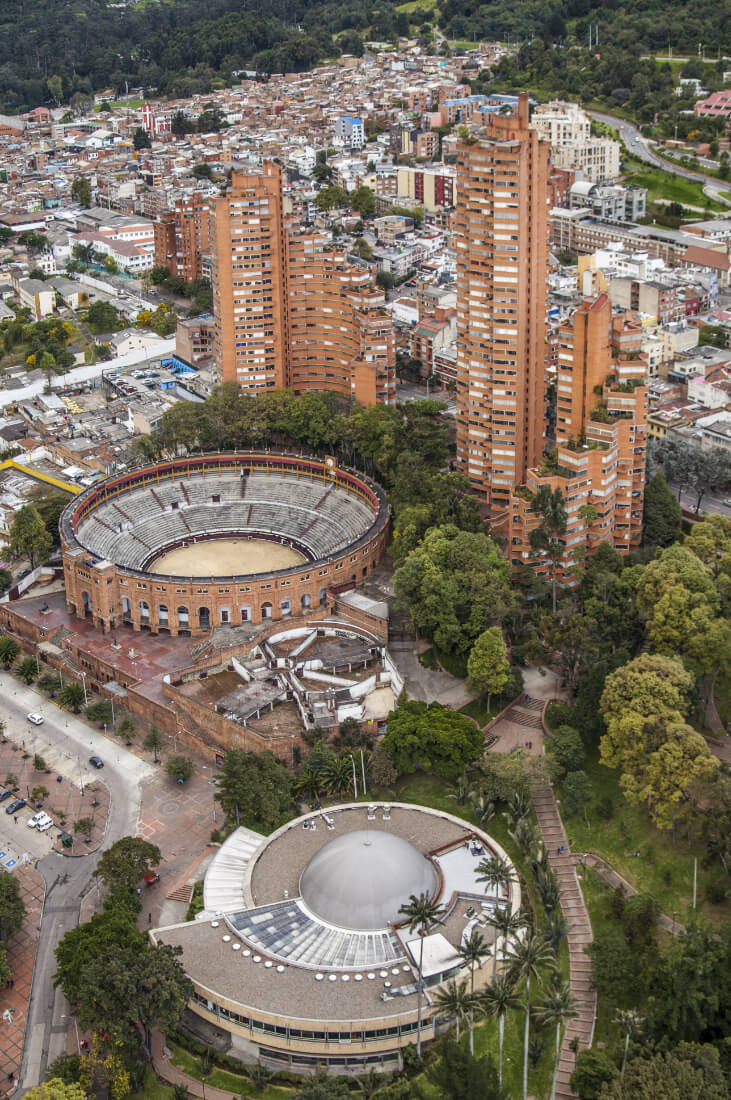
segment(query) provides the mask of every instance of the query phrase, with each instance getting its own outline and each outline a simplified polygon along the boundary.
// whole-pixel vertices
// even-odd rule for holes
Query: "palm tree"
[[[615,1022],[624,1034],[625,1038],[623,1058],[620,1076],[623,1079],[626,1063],[630,1037],[642,1027],[644,1020],[634,1008],[629,1010],[618,1010],[615,1017]]]
[[[494,887],[498,892],[502,886],[508,887],[515,879],[515,874],[511,863],[505,858],[498,856],[490,856],[480,861],[476,874],[477,881],[486,883],[490,887]]]
[[[465,771],[454,784],[450,793],[450,797],[455,799],[459,805],[465,804],[468,800],[471,793],[471,784]]]
[[[540,896],[544,909],[548,917],[559,908],[560,903],[561,893],[559,885],[555,875],[550,869],[545,871],[539,869],[535,877],[536,887]]]
[[[511,796],[509,800],[506,816],[514,828],[520,820],[528,815],[530,811],[530,800],[527,794],[523,791],[516,791]]]
[[[489,948],[479,930],[473,926],[469,937],[462,941],[457,949],[457,953],[470,968],[470,997],[472,1001],[470,1009],[470,1053],[474,1055],[474,975],[475,967],[480,966],[489,953]]]
[[[560,911],[551,914],[541,934],[545,942],[550,946],[553,951],[555,956],[558,957],[561,945],[567,938],[570,928]]]
[[[339,756],[335,756],[328,762],[323,770],[323,778],[326,791],[330,794],[337,795],[347,790],[352,784],[352,765],[349,757],[342,752]]]
[[[495,815],[495,803],[489,799],[487,795],[483,792],[475,789],[472,793],[470,801],[472,810],[479,826],[484,828]]]
[[[418,972],[417,1001],[417,1055],[421,1057],[422,1004],[423,988],[422,972],[423,960],[423,947],[424,937],[433,925],[439,921],[443,911],[441,907],[435,903],[427,893],[423,893],[418,896],[412,894],[408,902],[401,906],[399,912],[406,920],[410,932],[419,931],[420,942]]]
[[[521,850],[524,855],[528,855],[536,842],[536,834],[534,828],[526,816],[518,820],[513,830],[509,830],[509,835]]]
[[[513,940],[509,954],[512,974],[516,979],[525,978],[526,982],[523,1075],[523,1100],[527,1100],[528,1090],[528,1059],[530,1035],[530,987],[533,976],[540,981],[540,968],[554,963],[555,958],[550,948],[533,930],[532,931],[522,939]]]
[[[487,1015],[496,1016],[498,1020],[499,1030],[499,1085],[502,1086],[503,1051],[505,1017],[508,1009],[516,1009],[520,1007],[520,1001],[515,991],[514,986],[507,976],[503,975],[483,990],[479,996],[480,1009]]]
[[[518,913],[514,913],[507,907],[500,907],[487,918],[488,922],[496,931],[495,944],[493,954],[493,984],[496,978],[496,970],[498,943],[498,937],[503,936],[503,963],[506,959],[510,937],[514,937],[525,926],[525,919]]]
[[[540,515],[541,519],[540,525],[530,532],[529,541],[532,549],[544,555],[549,559],[551,565],[552,609],[555,616],[557,607],[557,568],[565,551],[564,535],[566,535],[568,519],[563,493],[558,488],[552,491],[548,485],[543,485],[533,497],[530,506],[531,511]]]
[[[573,996],[567,983],[563,983],[557,987],[549,989],[536,1010],[537,1017],[544,1023],[556,1025],[556,1034],[553,1077],[551,1095],[551,1100],[554,1100],[556,1088],[559,1063],[560,1037],[561,1029],[568,1021],[578,1015]]]
[[[472,1014],[473,996],[467,992],[467,979],[457,982],[454,978],[450,980],[434,994],[434,1002],[450,1016],[455,1018],[456,1024],[457,1042],[460,1038],[460,1021],[464,1019],[468,1013]]]
[[[295,781],[294,786],[294,791],[296,795],[303,797],[308,797],[318,801],[323,788],[323,778],[320,772],[310,767],[305,767]]]

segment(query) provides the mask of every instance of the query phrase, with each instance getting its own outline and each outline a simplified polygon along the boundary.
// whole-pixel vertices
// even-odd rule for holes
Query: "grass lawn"
[[[701,183],[646,165],[641,165],[637,160],[632,160],[628,163],[628,170],[624,179],[624,184],[647,188],[649,201],[664,199],[715,211],[728,210],[724,206],[708,198],[703,192]]]
[[[713,905],[705,899],[705,888],[714,876],[713,870],[704,870],[699,863],[705,851],[702,845],[689,845],[683,837],[673,841],[672,833],[656,829],[650,822],[645,808],[628,804],[620,787],[618,770],[605,767],[599,763],[598,752],[587,757],[584,768],[592,783],[595,799],[609,797],[615,810],[609,822],[602,821],[595,812],[589,811],[589,827],[581,816],[565,820],[567,834],[575,851],[593,852],[603,857],[628,881],[639,890],[653,896],[664,913],[686,924],[691,914],[693,867],[694,856],[698,856],[698,912],[716,925],[729,918],[729,905]]]
[[[583,868],[579,866],[577,872],[594,934],[599,930],[602,924],[607,918],[612,890],[593,869],[587,867]],[[597,1021],[595,1031],[595,1040],[610,1041],[615,1037],[616,1033],[613,1023],[612,1013],[607,1009],[606,1002],[598,997],[597,1004]]]
[[[240,1096],[248,1096],[250,1090],[256,1091],[256,1095],[263,1100],[285,1100],[292,1095],[292,1090],[276,1086],[270,1085],[260,1091],[254,1090],[250,1080],[246,1074],[239,1075],[215,1066],[210,1075],[206,1077],[206,1083],[213,1087],[228,1091]],[[200,1066],[197,1059],[187,1051],[173,1043],[168,1043],[171,1054],[172,1064],[197,1081],[201,1080]]]
[[[484,726],[499,713],[507,705],[500,696],[497,701],[491,699],[490,706],[488,710],[486,699],[476,699],[467,704],[460,709],[460,713],[464,713],[473,718],[482,726]]]

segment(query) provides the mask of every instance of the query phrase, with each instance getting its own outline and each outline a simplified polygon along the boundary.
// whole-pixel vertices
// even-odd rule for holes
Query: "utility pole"
[[[366,791],[366,783],[364,763],[364,754],[361,748],[361,769],[362,777],[363,793],[365,797]]]
[[[357,786],[357,780],[356,773],[354,755],[350,753],[353,773],[354,794],[354,798],[357,799],[358,795]]]

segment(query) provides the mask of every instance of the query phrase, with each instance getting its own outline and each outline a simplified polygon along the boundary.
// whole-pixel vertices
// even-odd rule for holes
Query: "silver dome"
[[[374,830],[357,830],[333,839],[316,853],[304,870],[300,879],[300,893],[310,911],[323,920],[341,927],[360,930],[381,929],[399,920],[399,910],[412,894],[434,896],[438,882],[438,876],[432,863],[407,841],[393,834]]]

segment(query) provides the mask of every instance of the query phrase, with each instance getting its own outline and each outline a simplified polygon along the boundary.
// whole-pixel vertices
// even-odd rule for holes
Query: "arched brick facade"
[[[153,632],[205,637],[216,625],[284,619],[325,603],[328,591],[360,583],[378,564],[387,542],[389,511],[382,489],[363,476],[337,466],[331,458],[325,461],[288,455],[250,452],[196,456],[152,465],[102,481],[66,506],[60,524],[67,606],[73,614],[90,619],[105,632],[125,626]],[[245,534],[291,543],[308,554],[310,561],[287,569],[247,576],[180,578],[126,565],[118,552],[124,538],[140,541],[134,532],[142,528],[116,519],[116,513],[129,519],[131,499],[148,529],[157,514],[160,546],[151,543],[149,532],[141,552],[147,561],[172,542],[163,535],[165,517],[172,518],[177,505],[165,503],[174,486],[181,486],[179,517],[183,517],[189,492],[183,487],[206,482],[206,506],[215,514],[217,479],[227,479],[229,504],[233,477],[240,479],[242,502],[255,474],[259,496],[271,490],[272,513],[284,518],[275,532],[264,533],[254,525],[196,535],[197,540]],[[357,538],[319,558],[308,544],[308,535],[287,529],[287,509],[276,481],[287,484],[287,496],[296,499],[299,487],[318,503],[307,510],[326,533],[329,525],[336,526],[338,509],[351,498],[358,503],[362,520]],[[107,521],[97,518],[103,542],[110,543],[109,559],[102,556],[94,540],[79,533],[92,517],[109,513],[113,508],[119,532]]]

